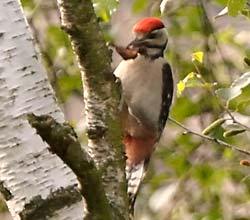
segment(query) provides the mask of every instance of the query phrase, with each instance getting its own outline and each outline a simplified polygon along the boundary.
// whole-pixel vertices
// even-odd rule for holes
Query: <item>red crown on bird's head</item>
[[[148,33],[155,30],[160,29],[165,27],[163,23],[159,18],[153,17],[148,17],[140,20],[134,25],[133,30],[134,33]]]

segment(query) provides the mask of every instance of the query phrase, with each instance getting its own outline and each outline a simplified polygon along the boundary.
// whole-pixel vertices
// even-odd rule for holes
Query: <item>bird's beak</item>
[[[140,39],[134,38],[136,39],[131,42],[130,43],[127,47],[129,49],[137,49],[141,47],[142,46],[143,46],[144,39]]]

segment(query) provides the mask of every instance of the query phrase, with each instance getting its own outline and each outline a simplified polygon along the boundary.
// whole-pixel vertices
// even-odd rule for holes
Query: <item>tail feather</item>
[[[128,185],[127,191],[129,198],[129,207],[130,219],[133,219],[134,211],[134,206],[136,198],[137,195],[142,182],[145,176],[149,161],[150,160],[144,160],[139,163],[135,165],[127,165],[126,167],[126,171],[127,187]]]
[[[125,146],[125,150],[127,158],[126,163],[126,171],[127,187],[128,185],[127,191],[129,199],[129,209],[130,219],[133,219],[134,211],[134,206],[136,198],[137,195],[141,184],[145,176],[149,161],[150,156],[154,150],[155,138],[151,136],[141,137],[135,137],[128,134],[124,138],[123,142]]]

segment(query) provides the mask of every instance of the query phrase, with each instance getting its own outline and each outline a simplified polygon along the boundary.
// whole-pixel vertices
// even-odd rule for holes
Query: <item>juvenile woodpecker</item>
[[[124,135],[123,142],[127,159],[126,162],[126,176],[128,184],[128,191],[130,202],[130,212],[133,212],[134,202],[142,180],[143,180],[150,158],[161,135],[165,125],[168,116],[173,94],[173,80],[170,66],[163,57],[164,51],[168,41],[167,35],[164,24],[160,19],[152,17],[148,17],[137,22],[133,27],[133,31],[135,38],[126,48],[116,47],[117,52],[124,58],[113,73],[120,80],[122,88],[122,98],[121,115]]]

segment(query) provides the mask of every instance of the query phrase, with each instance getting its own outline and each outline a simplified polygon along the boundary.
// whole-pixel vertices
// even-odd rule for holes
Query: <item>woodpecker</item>
[[[173,94],[173,81],[171,68],[167,61],[163,58],[164,53],[168,40],[167,33],[164,24],[160,19],[153,17],[148,17],[138,21],[134,26],[133,31],[135,38],[126,48],[120,47],[116,47],[117,52],[121,55],[123,59],[114,72],[114,75],[118,78],[121,83],[122,91],[121,117],[123,132],[123,143],[125,148],[126,160],[126,176],[128,184],[128,191],[130,206],[130,213],[133,213],[135,200],[141,183],[145,175],[151,155],[155,149],[156,145],[160,138],[168,116]]]

